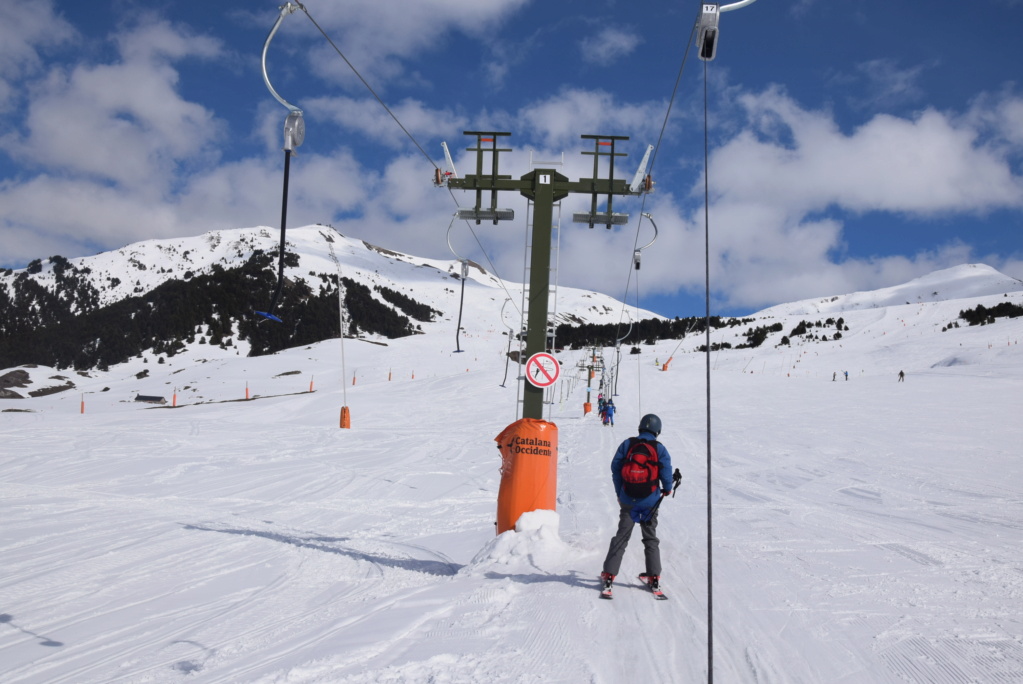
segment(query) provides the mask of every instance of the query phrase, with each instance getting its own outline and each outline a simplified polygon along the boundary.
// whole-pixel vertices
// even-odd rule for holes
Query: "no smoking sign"
[[[535,387],[544,388],[549,387],[557,381],[560,375],[560,364],[555,357],[548,353],[542,352],[534,354],[527,360],[525,372],[527,381]]]

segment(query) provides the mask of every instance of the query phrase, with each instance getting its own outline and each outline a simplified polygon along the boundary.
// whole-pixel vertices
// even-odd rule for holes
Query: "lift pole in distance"
[[[476,153],[476,172],[461,178],[449,177],[441,181],[451,188],[475,191],[475,207],[458,210],[457,217],[466,220],[497,222],[514,218],[514,210],[498,207],[498,193],[502,191],[516,191],[533,202],[533,227],[525,356],[530,359],[535,353],[546,352],[553,209],[554,204],[573,193],[591,195],[590,211],[574,214],[574,221],[608,227],[628,223],[628,214],[612,213],[612,197],[617,196],[639,195],[652,190],[652,180],[645,173],[646,155],[633,183],[613,178],[615,158],[627,155],[615,151],[616,143],[627,140],[626,136],[582,135],[582,139],[593,141],[594,149],[583,154],[594,155],[594,176],[590,178],[572,181],[554,169],[537,168],[515,180],[511,176],[499,174],[499,153],[512,150],[498,147],[498,138],[512,135],[508,132],[464,131],[466,135],[475,136],[476,145],[466,150]],[[525,382],[522,418],[542,419],[544,389]],[[606,178],[598,178],[599,157],[609,157],[610,169]],[[489,173],[484,173],[484,156],[487,152],[491,155]],[[599,213],[597,204],[605,200],[607,210]],[[483,206],[484,197],[489,194],[489,206]]]

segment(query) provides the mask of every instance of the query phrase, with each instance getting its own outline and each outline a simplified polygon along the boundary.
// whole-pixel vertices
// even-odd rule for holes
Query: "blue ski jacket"
[[[623,494],[623,482],[621,470],[628,451],[630,439],[627,439],[619,446],[611,463],[611,470],[616,496],[621,504],[647,510],[651,509],[661,496],[661,491],[656,491],[641,499],[637,499]],[[659,478],[661,483],[660,489],[664,491],[672,491],[672,474],[671,457],[665,446],[658,441],[657,446],[658,460],[660,464]],[[656,436],[652,432],[639,432],[638,437],[650,441],[656,440]]]

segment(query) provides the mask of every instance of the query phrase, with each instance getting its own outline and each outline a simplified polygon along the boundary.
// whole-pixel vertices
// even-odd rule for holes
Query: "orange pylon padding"
[[[349,407],[343,406],[340,413],[340,428],[345,429],[350,429],[351,425],[350,414]]]
[[[583,407],[584,412],[584,416],[589,414],[592,410],[592,404],[589,402],[584,402]]]
[[[495,438],[502,456],[501,479],[498,496],[497,515],[497,534],[514,528],[522,513],[537,510],[556,510],[558,430],[556,424],[538,419],[524,418],[509,425]]]
[[[669,369],[669,365],[674,357],[669,357],[669,359],[663,364],[662,371],[666,371]]]

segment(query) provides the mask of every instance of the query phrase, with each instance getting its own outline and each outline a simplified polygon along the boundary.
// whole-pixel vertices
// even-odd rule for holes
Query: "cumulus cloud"
[[[345,130],[353,131],[393,148],[405,148],[410,140],[377,100],[370,98],[356,99],[348,97],[325,97],[310,99],[306,103],[310,117],[314,115],[319,119],[328,121]],[[443,137],[453,130],[462,131],[468,124],[466,118],[450,109],[433,109],[416,100],[406,99],[395,103],[389,103],[388,107],[401,124],[417,141]]]
[[[748,126],[714,151],[710,160],[713,222],[712,262],[723,304],[748,308],[787,300],[880,287],[980,257],[959,240],[910,255],[844,258],[844,217],[879,212],[932,218],[1023,208],[1023,179],[1014,170],[1014,154],[1019,152],[1012,128],[1021,99],[1007,95],[980,100],[963,116],[927,109],[908,119],[879,114],[849,133],[842,132],[829,112],[804,109],[778,89],[744,95],[739,99],[747,112]]]
[[[75,39],[78,33],[65,19],[57,14],[52,0],[40,0],[29,7],[15,2],[0,3],[0,113],[9,110],[15,101],[18,83],[26,76],[35,74],[43,69],[43,61],[40,53]]]
[[[607,65],[631,53],[643,41],[636,31],[613,27],[606,28],[595,35],[586,38],[579,43],[580,52],[584,61],[599,65]]]
[[[190,56],[208,58],[216,55],[216,44],[208,38],[183,35],[164,22],[140,27],[120,37],[121,59],[115,63],[79,66],[66,70],[56,66],[33,88],[25,122],[26,136],[8,135],[0,143],[6,152],[33,160],[40,165],[153,193],[164,190],[171,181],[173,168],[202,154],[207,144],[217,136],[221,127],[212,112],[201,105],[183,99],[177,91],[178,74],[168,60]]]
[[[445,0],[421,0],[410,3],[382,2],[375,0],[352,0],[343,4],[327,0],[310,0],[305,3],[310,15],[331,39],[342,48],[345,55],[364,76],[369,76],[375,85],[381,87],[390,79],[407,77],[407,72],[400,61],[418,54],[450,32],[461,32],[476,37],[497,26],[499,21],[528,4],[530,0],[492,0],[468,3]],[[323,78],[361,88],[349,68],[326,43],[309,51],[310,67]],[[306,37],[320,33],[304,17],[290,20],[287,29]]]
[[[667,103],[661,100],[633,103],[620,101],[608,92],[573,88],[565,88],[557,94],[540,101],[528,104],[517,113],[516,117],[522,129],[529,130],[539,144],[550,147],[574,149],[578,144],[580,134],[618,135],[626,130],[634,139],[655,141]]]
[[[978,129],[951,116],[928,108],[912,119],[879,114],[849,134],[843,133],[829,113],[804,109],[778,89],[741,97],[752,125],[714,153],[712,185],[719,188],[723,199],[741,197],[745,201],[781,203],[799,215],[834,205],[856,212],[885,211],[930,215],[946,212],[983,212],[998,208],[1023,206],[1023,179],[1013,174],[1010,162],[999,151],[978,144]],[[770,120],[770,127],[759,124]]]

